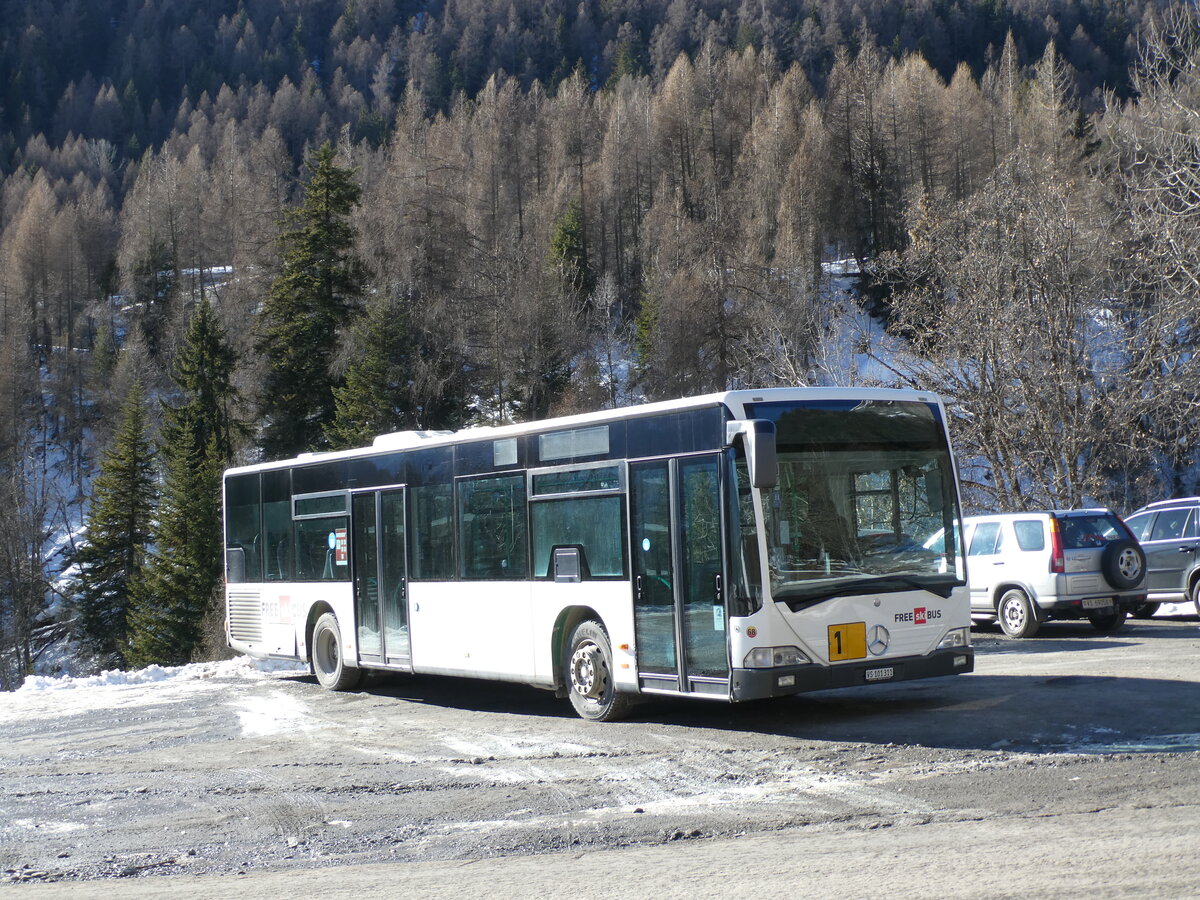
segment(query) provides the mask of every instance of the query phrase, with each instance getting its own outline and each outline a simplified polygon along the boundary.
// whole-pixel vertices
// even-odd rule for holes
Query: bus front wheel
[[[578,715],[585,719],[595,721],[614,721],[627,715],[631,705],[630,696],[618,692],[615,687],[612,663],[612,654],[607,634],[599,623],[591,620],[581,623],[575,628],[566,647],[565,670],[569,698]]]
[[[358,686],[362,679],[362,670],[346,664],[339,626],[333,613],[325,613],[318,619],[312,635],[311,658],[313,669],[321,685],[329,690],[338,691],[350,690]]]

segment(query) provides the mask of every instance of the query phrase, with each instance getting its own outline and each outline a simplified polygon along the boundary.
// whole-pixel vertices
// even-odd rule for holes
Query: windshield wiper
[[[948,599],[954,587],[964,583],[953,576],[943,575],[931,575],[925,576],[902,574],[886,574],[842,581],[835,584],[816,584],[809,586],[788,586],[775,591],[775,601],[786,603],[793,612],[808,608],[839,596],[868,593],[899,592],[909,590],[928,591]]]

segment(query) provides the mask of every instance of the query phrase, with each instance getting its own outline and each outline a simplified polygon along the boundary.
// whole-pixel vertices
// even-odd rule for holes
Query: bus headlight
[[[950,629],[939,643],[938,649],[942,649],[958,647],[965,647],[970,645],[969,632],[969,628]]]
[[[800,665],[812,662],[804,653],[794,646],[783,646],[781,647],[764,647],[751,650],[747,655],[744,661],[744,668],[767,668]]]

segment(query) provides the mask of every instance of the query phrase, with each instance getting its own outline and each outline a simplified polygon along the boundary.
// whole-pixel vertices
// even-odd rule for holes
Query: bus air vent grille
[[[228,610],[230,637],[238,642],[257,643],[262,641],[262,620],[260,598],[258,591],[244,592],[229,591],[228,596]]]

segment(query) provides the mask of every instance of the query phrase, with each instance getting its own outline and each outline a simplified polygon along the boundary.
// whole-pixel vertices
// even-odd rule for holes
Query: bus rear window
[[[232,476],[227,479],[225,488],[226,516],[226,555],[229,562],[227,576],[230,582],[262,582],[262,554],[260,484],[258,473]]]

